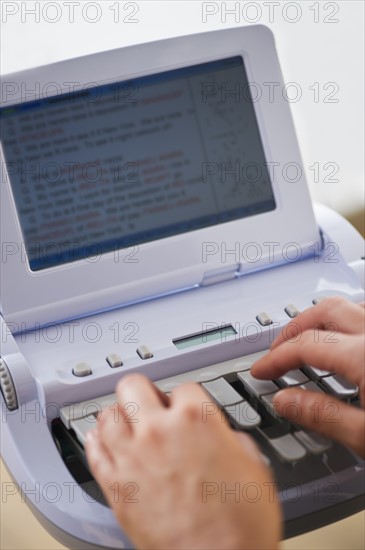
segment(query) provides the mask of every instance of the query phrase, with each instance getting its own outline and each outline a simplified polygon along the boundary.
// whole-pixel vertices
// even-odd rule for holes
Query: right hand
[[[306,310],[289,323],[273,343],[270,352],[254,364],[251,371],[252,375],[260,379],[276,379],[292,369],[308,364],[321,369],[335,372],[358,386],[361,408],[343,402],[329,395],[292,388],[279,391],[275,397],[274,404],[280,414],[310,430],[316,431],[351,448],[358,454],[365,457],[365,332],[365,311],[364,304],[355,304],[340,298],[330,298]]]

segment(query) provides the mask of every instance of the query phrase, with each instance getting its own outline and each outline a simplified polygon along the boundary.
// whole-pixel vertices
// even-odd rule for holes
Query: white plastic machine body
[[[121,252],[117,263],[113,253],[106,253],[96,262],[81,260],[34,272],[22,250],[22,232],[11,190],[11,173],[2,187],[2,237],[6,253],[2,268],[1,353],[3,373],[15,394],[7,394],[8,407],[1,393],[1,450],[6,465],[35,514],[54,536],[71,548],[119,548],[130,547],[130,543],[118,525],[111,511],[73,476],[53,438],[53,426],[64,407],[112,393],[120,377],[131,372],[142,372],[167,391],[177,376],[210,366],[203,376],[215,378],[218,366],[228,361],[233,368],[238,359],[249,364],[267,349],[275,336],[289,320],[284,308],[291,302],[300,310],[311,306],[314,299],[326,296],[341,296],[358,303],[364,299],[364,240],[341,216],[323,206],[316,206],[314,215],[304,178],[292,185],[282,181],[273,182],[276,207],[273,211],[141,244],[137,264],[124,262],[130,251]],[[63,82],[77,80],[76,71],[86,67],[82,82],[91,82],[91,68],[100,63],[100,82],[114,82],[110,66],[121,59],[124,65],[120,80],[241,53],[245,59],[246,68],[255,82],[274,81],[281,78],[271,34],[261,26],[170,40],[67,62],[9,77],[8,82],[51,81],[55,74]],[[266,157],[284,163],[301,162],[287,105],[280,103],[273,108],[264,102],[254,106]],[[359,482],[364,476],[364,464],[357,458],[356,464],[340,473],[339,510],[327,505],[326,523],[359,509]],[[232,326],[236,334],[179,349],[175,344],[179,339],[228,326]],[[309,514],[305,497],[298,505],[288,501],[282,496],[287,525]],[[87,377],[76,377],[73,370],[79,363],[86,363],[92,372]],[[256,316],[264,310],[274,322],[268,326],[260,326]],[[105,358],[117,353],[124,364],[112,369]],[[146,345],[153,355],[145,360],[136,351]],[[246,246],[252,242],[262,254],[254,259]],[[202,261],[203,243],[215,243],[207,257]],[[311,502],[311,512],[325,508],[320,497],[317,503]],[[4,103],[6,107],[20,104],[20,95]],[[313,527],[300,525],[287,533],[299,532]],[[220,246],[224,242],[227,254],[223,260]],[[282,139],[274,140],[280,126]]]

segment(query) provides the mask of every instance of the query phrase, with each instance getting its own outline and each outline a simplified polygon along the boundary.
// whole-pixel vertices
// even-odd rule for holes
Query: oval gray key
[[[316,380],[320,380],[324,377],[331,375],[333,372],[327,370],[323,370],[309,365],[306,365],[303,369],[306,374],[311,378]]]
[[[279,419],[281,418],[281,416],[276,409],[273,403],[275,396],[277,392],[275,392],[275,393],[263,395],[260,400],[264,405],[266,409],[274,419]]]
[[[311,381],[299,386],[299,388],[309,391],[321,393],[325,394],[325,393],[315,382]]]
[[[280,377],[277,381],[281,386],[285,387],[289,387],[298,385],[303,384],[307,382],[309,382],[309,378],[301,371],[298,369],[296,370],[292,370],[288,372],[284,375]]]
[[[115,393],[113,393],[84,401],[76,404],[67,405],[61,408],[60,415],[61,419],[65,426],[69,429],[71,421],[79,419],[86,417],[90,415],[99,413],[105,408],[113,406],[118,401],[117,397]]]
[[[341,376],[339,375],[334,375],[322,379],[321,381],[327,390],[340,399],[350,399],[356,397],[358,394],[358,386],[350,382]]]
[[[76,436],[80,443],[84,446],[85,442],[86,435],[88,431],[96,427],[97,420],[95,415],[91,415],[77,420],[71,421],[70,426],[75,432]]]
[[[309,451],[313,454],[321,454],[326,451],[330,448],[332,444],[330,440],[324,437],[317,433],[313,432],[309,432],[302,430],[294,432],[293,434],[306,448]]]
[[[266,440],[271,446],[274,449],[280,460],[284,462],[295,462],[304,458],[307,454],[306,450],[292,434],[287,434],[279,437],[273,438],[268,438],[264,432],[260,430],[260,431],[264,436]]]
[[[219,378],[208,382],[204,382],[201,384],[219,405],[223,406],[230,405],[243,401],[243,397],[223,378]]]
[[[240,428],[247,430],[253,429],[260,425],[261,421],[261,417],[257,411],[245,400],[241,402],[231,405],[226,406],[223,408],[227,415],[232,420],[233,424]]]
[[[266,394],[274,393],[279,389],[277,385],[273,382],[269,380],[259,380],[253,377],[250,373],[250,371],[246,371],[242,372],[238,372],[237,376],[244,385],[246,390],[250,393],[256,397],[259,397]]]

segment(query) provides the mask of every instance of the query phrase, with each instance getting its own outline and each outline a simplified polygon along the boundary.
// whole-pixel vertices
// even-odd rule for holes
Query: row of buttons
[[[244,390],[248,396],[248,400],[223,377],[202,383],[203,387],[213,399],[224,411],[233,424],[240,429],[247,430],[255,430],[273,449],[281,461],[293,463],[304,458],[309,454],[320,454],[327,451],[331,445],[330,441],[319,435],[297,427],[293,431],[289,424],[276,413],[273,403],[276,394],[280,388],[296,386],[308,391],[316,391],[324,394],[328,392],[342,399],[349,399],[357,397],[359,387],[328,371],[322,371],[309,365],[300,370],[292,370],[276,380],[258,380],[251,375],[249,368],[236,373],[238,380],[242,383]],[[86,433],[96,421],[96,416],[99,411],[116,402],[116,394],[110,394],[73,406],[71,411],[67,408],[62,410],[61,417],[66,426],[74,430],[79,441],[84,444]],[[261,415],[265,411],[257,412],[255,403],[261,404],[274,421],[273,425],[268,428]],[[320,382],[325,391],[316,383]]]
[[[270,316],[265,312],[260,312],[256,317],[257,320],[261,326],[267,326],[272,324],[273,322]],[[292,304],[288,304],[284,309],[285,313],[291,318],[295,318],[300,312],[296,306]]]
[[[73,368],[73,374],[78,377],[84,377],[92,374],[92,370],[88,364],[82,361]],[[121,357],[117,354],[111,354],[105,359],[111,368],[117,368],[123,365]],[[153,354],[146,345],[141,345],[136,351],[140,358],[144,360],[152,358]],[[265,312],[261,312],[255,317],[261,326],[267,326],[272,324],[273,322],[269,315]],[[300,312],[296,306],[292,304],[289,304],[283,309],[290,318],[295,318]],[[314,305],[326,298],[324,297],[318,297],[312,300]]]
[[[358,395],[358,387],[339,376],[328,371],[324,371],[307,365],[303,370],[294,370],[289,372],[275,381],[267,380],[259,380],[253,377],[248,369],[237,373],[237,378],[242,383],[245,390],[250,396],[262,403],[269,414],[278,421],[272,433],[262,427],[262,417],[240,393],[229,384],[225,378],[219,378],[209,382],[202,383],[202,385],[211,396],[225,412],[233,424],[242,429],[246,430],[257,429],[261,437],[267,441],[282,461],[287,462],[295,462],[304,458],[308,454],[321,454],[329,449],[331,442],[320,435],[300,429],[291,432],[287,429],[274,408],[273,402],[276,394],[280,388],[291,387],[295,386],[308,391],[313,391],[325,394],[327,391],[341,399],[352,399]],[[317,385],[316,380],[324,385],[325,391]]]
[[[89,365],[85,362],[79,362],[73,369],[73,374],[78,377],[84,377],[92,374],[92,371]],[[121,357],[117,354],[111,354],[106,357],[106,361],[111,368],[117,368],[122,366],[123,364]],[[153,355],[149,348],[145,345],[141,345],[136,351],[140,358],[143,360],[149,359],[153,357]]]
[[[273,322],[270,316],[265,312],[261,312],[255,317],[261,326],[270,326]],[[284,309],[285,313],[291,318],[294,318],[299,315],[300,312],[296,306],[292,304],[288,304]],[[320,296],[312,300],[313,305],[317,304],[327,298]]]

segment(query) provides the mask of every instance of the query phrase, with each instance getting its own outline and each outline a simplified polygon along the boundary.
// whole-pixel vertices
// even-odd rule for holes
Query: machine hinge
[[[240,266],[239,264],[234,264],[226,267],[208,271],[204,274],[200,286],[208,286],[222,282],[224,282],[235,279]]]

